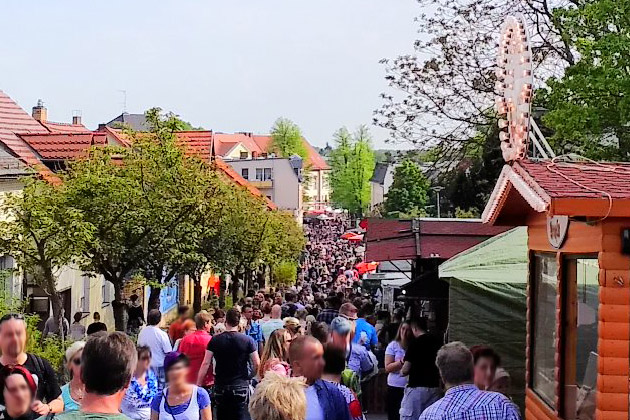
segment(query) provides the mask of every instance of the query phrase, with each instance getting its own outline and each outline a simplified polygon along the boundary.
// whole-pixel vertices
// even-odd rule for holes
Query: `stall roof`
[[[527,159],[504,166],[482,217],[484,223],[520,225],[528,214],[534,212],[558,215],[593,217],[630,217],[630,163],[606,163],[580,160],[576,158],[561,157],[550,160],[533,160]]]
[[[448,259],[461,252],[509,229],[508,227],[484,225],[479,219],[450,219],[424,218],[403,220],[399,219],[386,219],[370,218],[367,223],[366,242],[366,261],[413,260],[417,258],[433,258]]]
[[[527,229],[523,227],[518,227],[487,240],[453,257],[439,266],[439,278],[455,278],[465,282],[474,283],[526,283],[527,275]]]

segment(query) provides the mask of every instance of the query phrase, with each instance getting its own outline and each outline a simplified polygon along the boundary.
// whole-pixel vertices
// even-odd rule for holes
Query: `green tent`
[[[520,407],[524,407],[525,375],[526,318],[527,247],[527,227],[517,227],[482,243],[459,254],[439,266],[439,277],[450,283],[448,341],[461,341],[470,346],[481,344],[488,345],[500,354],[503,368],[510,374],[512,381],[511,396]]]

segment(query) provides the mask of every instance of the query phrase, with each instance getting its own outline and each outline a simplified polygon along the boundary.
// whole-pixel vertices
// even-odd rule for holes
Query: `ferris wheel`
[[[500,118],[498,123],[501,130],[499,134],[503,158],[508,162],[524,159],[527,155],[530,139],[533,144],[536,152],[543,158],[549,158],[555,155],[534,121],[532,117],[533,79],[532,54],[527,29],[523,17],[508,16],[502,27],[499,45],[496,88],[498,95],[496,99],[496,109]]]

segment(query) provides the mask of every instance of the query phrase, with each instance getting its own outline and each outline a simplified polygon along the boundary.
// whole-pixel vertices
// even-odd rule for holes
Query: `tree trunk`
[[[232,280],[232,292],[231,290],[232,296],[232,304],[235,305],[237,304],[240,280],[239,277],[240,274],[238,269],[235,269],[233,273],[231,280]]]
[[[224,309],[225,305],[226,281],[225,276],[222,272],[219,277],[219,308]]]
[[[151,287],[150,294],[148,300],[148,310],[157,309],[159,310],[160,306],[160,295],[161,289],[156,287]]]
[[[115,323],[115,331],[126,331],[127,311],[127,307],[123,301],[123,286],[122,281],[110,281],[114,287],[114,299],[112,302],[112,306]]]
[[[193,293],[193,312],[196,314],[200,312],[201,311],[202,301],[202,289],[201,280],[200,278],[192,277],[194,286]]]

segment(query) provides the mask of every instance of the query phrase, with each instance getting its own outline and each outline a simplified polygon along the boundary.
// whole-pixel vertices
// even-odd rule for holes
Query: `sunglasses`
[[[72,363],[77,366],[80,366],[81,364],[81,360],[80,358],[76,358],[72,360]]]
[[[23,320],[25,319],[23,314],[15,313],[8,313],[10,314],[6,314],[0,318],[0,324],[6,321],[13,320],[11,319]]]

